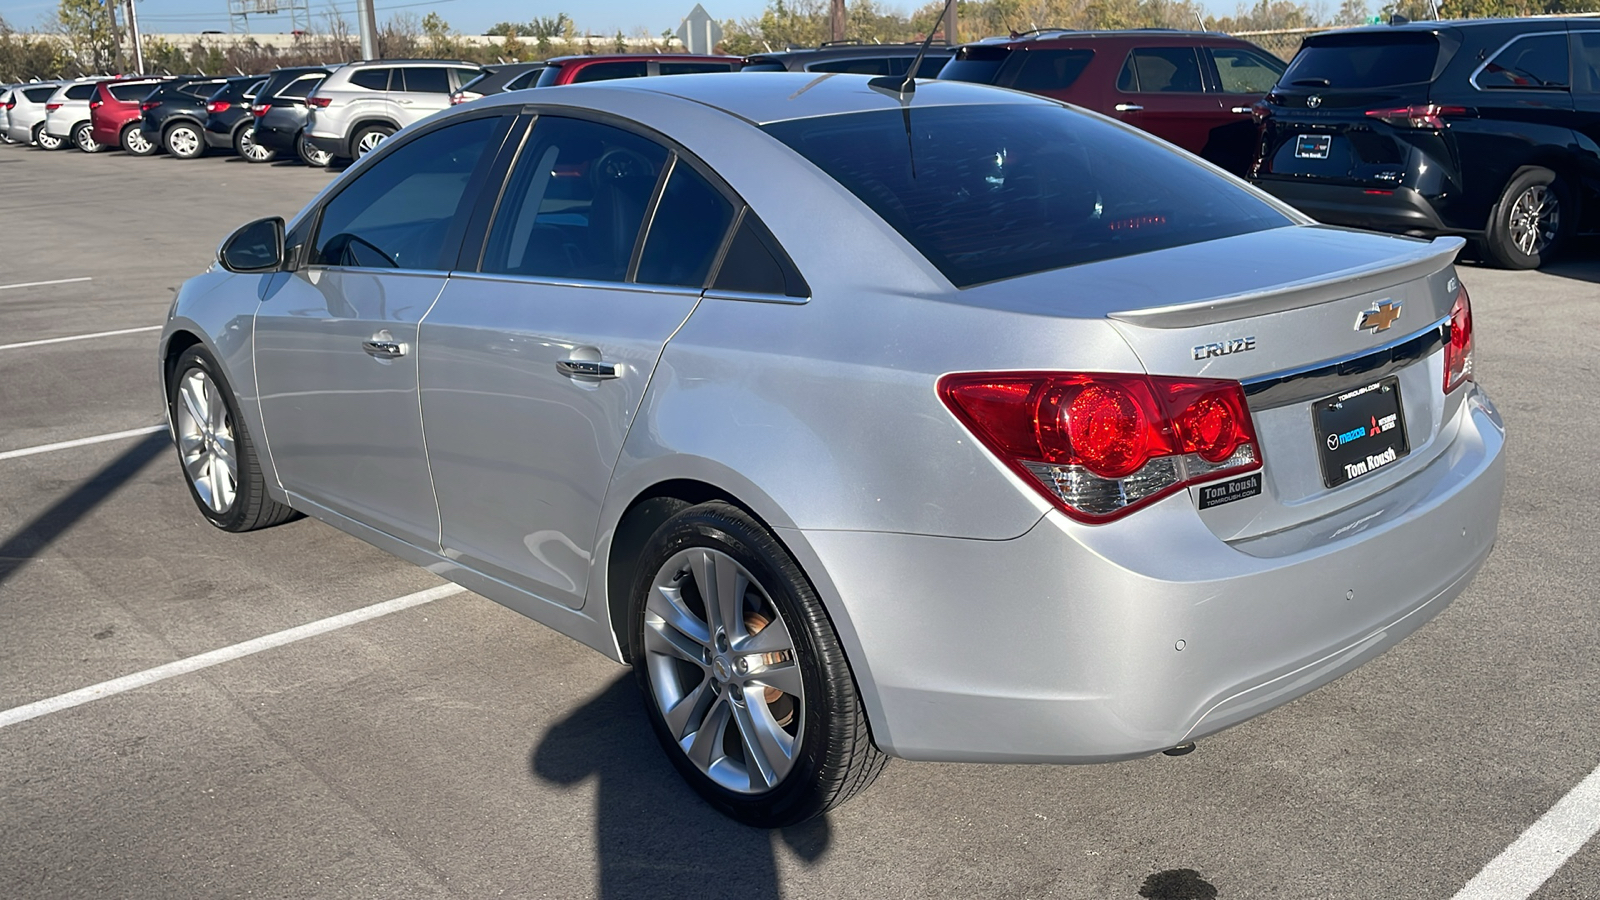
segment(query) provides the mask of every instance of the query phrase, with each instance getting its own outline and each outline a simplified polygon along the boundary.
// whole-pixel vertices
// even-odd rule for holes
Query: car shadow
[[[1538,271],[1553,276],[1592,283],[1600,284],[1600,237],[1585,236],[1572,241],[1562,252],[1556,260],[1542,267]],[[1479,269],[1495,269],[1495,265],[1474,252],[1470,244],[1459,259],[1460,263]]]
[[[832,832],[826,817],[770,832],[744,826],[718,813],[699,798],[665,758],[647,720],[631,671],[618,678],[605,690],[552,727],[528,758],[532,777],[565,788],[593,779],[598,783],[595,822],[599,898],[733,898],[757,900],[780,897],[776,864],[776,845],[781,841],[806,865],[816,864],[827,852]]]

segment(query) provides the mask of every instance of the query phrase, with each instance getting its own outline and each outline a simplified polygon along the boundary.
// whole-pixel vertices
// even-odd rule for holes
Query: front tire
[[[45,125],[41,122],[34,127],[33,134],[33,143],[42,150],[53,151],[61,149],[65,144],[62,140],[45,132]]]
[[[1564,181],[1553,171],[1540,167],[1527,167],[1518,171],[1508,183],[1491,213],[1484,240],[1486,253],[1495,264],[1510,269],[1536,269],[1553,259],[1568,239],[1576,220],[1577,209]]]
[[[167,128],[163,136],[163,146],[171,156],[180,159],[196,159],[206,152],[206,144],[198,126],[187,122],[180,122]]]
[[[234,393],[212,356],[199,345],[186,350],[178,360],[167,394],[179,458],[192,496],[200,512],[215,526],[228,532],[245,532],[278,524],[296,516],[292,508],[270,499],[252,440],[238,411]]]
[[[239,128],[232,142],[237,155],[252,163],[267,163],[273,161],[277,155],[276,151],[261,146],[254,141],[249,127]]]
[[[887,761],[871,740],[865,713],[837,635],[815,590],[788,552],[760,523],[732,504],[716,501],[686,508],[661,525],[644,549],[632,595],[630,644],[633,666],[656,737],[682,776],[714,807],[745,824],[765,828],[787,826],[822,814],[869,786]]]
[[[92,123],[85,122],[76,126],[72,133],[72,143],[81,151],[87,153],[98,153],[105,147],[94,139],[92,133]]]
[[[160,149],[159,145],[151,141],[144,136],[137,121],[125,127],[120,136],[120,144],[123,150],[131,155],[143,157],[153,155]]]

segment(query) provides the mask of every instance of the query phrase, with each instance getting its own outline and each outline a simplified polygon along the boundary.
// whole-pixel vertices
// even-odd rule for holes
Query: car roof
[[[673,97],[707,106],[757,125],[821,116],[902,108],[898,99],[869,87],[871,76],[833,73],[771,72],[756,78],[735,73],[684,74],[667,77],[621,79],[565,86],[537,99],[574,98],[582,105],[584,92],[599,96],[597,92],[633,92]],[[909,105],[911,109],[939,106],[995,104],[1061,106],[1059,102],[1033,95],[965,82],[919,79]],[[520,91],[499,102],[524,104],[536,101]]]
[[[742,57],[722,55],[668,54],[612,54],[587,56],[583,55],[572,55],[552,58],[546,61],[546,66],[563,66],[575,63],[596,63],[626,61],[675,61],[680,60],[703,61],[709,60],[735,62],[741,61]]]
[[[989,37],[962,46],[1007,46],[1016,47],[1034,45],[1055,41],[1075,41],[1115,42],[1130,40],[1182,40],[1189,43],[1248,44],[1245,39],[1219,32],[1158,28],[1107,30],[1094,31],[1062,28],[1058,29],[1043,29],[1007,36]]]
[[[822,60],[860,58],[901,57],[915,56],[921,46],[920,42],[884,44],[851,43],[843,44],[831,43],[815,48],[796,47],[780,51],[751,54],[750,60],[786,61],[798,58]],[[928,55],[944,55],[953,52],[955,48],[942,44],[933,44],[928,47]]]

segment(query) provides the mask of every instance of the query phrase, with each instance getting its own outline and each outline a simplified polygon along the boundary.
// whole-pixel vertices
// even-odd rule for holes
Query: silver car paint
[[[457,83],[464,84],[480,71],[475,67],[428,61],[375,61],[370,64],[351,64],[335,70],[317,86],[310,96],[331,99],[330,105],[321,108],[311,107],[305,126],[306,135],[342,140],[347,143],[354,138],[356,127],[372,123],[383,123],[399,129],[451,108],[450,92],[440,93],[367,89],[350,83],[350,75],[365,69],[380,68],[444,68],[458,71]]]
[[[7,135],[19,143],[31,143],[33,127],[43,121],[47,114],[46,106],[48,99],[41,101],[29,100],[25,91],[40,87],[55,87],[58,83],[27,84],[17,88],[14,94],[16,105],[10,112],[5,126]]]
[[[932,382],[945,371],[1030,368],[1178,372],[1194,366],[1184,349],[1220,326],[1155,330],[1107,317],[1153,283],[1195,300],[1260,293],[1316,275],[1335,253],[1365,265],[1410,258],[1433,273],[1388,286],[1436,316],[1447,312],[1453,242],[1424,243],[1299,225],[1245,237],[1242,246],[1199,245],[957,291],[853,196],[765,135],[713,108],[719,102],[750,115],[757,102],[737,77],[682,76],[669,88],[629,84],[568,86],[559,101],[628,117],[674,137],[728,179],[770,227],[810,282],[814,296],[801,304],[705,298],[667,343],[604,491],[582,609],[550,588],[530,555],[498,575],[439,549],[400,541],[322,505],[296,500],[295,506],[620,658],[608,611],[607,565],[616,526],[636,496],[667,479],[698,479],[736,497],[776,530],[813,580],[847,649],[879,745],[892,754],[927,759],[1090,761],[1141,755],[1219,729],[1282,703],[1350,670],[1419,626],[1463,588],[1494,542],[1504,465],[1502,426],[1475,384],[1442,397],[1441,351],[1405,370],[1407,410],[1429,434],[1398,475],[1385,473],[1308,504],[1271,496],[1242,523],[1214,521],[1181,492],[1115,523],[1087,527],[1056,512],[968,436],[936,399]],[[1364,338],[1346,317],[1383,287],[1369,284],[1357,295],[1246,322],[1270,355],[1243,354],[1206,374],[1240,378],[1347,355]],[[162,340],[192,328],[202,339],[252,313],[264,278],[207,273],[184,287]],[[1304,466],[1291,449],[1294,428],[1259,413],[1269,483],[1283,459],[1291,491]],[[458,447],[511,473],[527,463],[520,448],[457,433]],[[885,102],[856,81],[854,95],[807,90],[804,112]],[[927,102],[1046,102],[964,85]],[[1304,238],[1325,255],[1255,256],[1273,243]],[[782,117],[784,95],[827,80],[797,78],[763,100]],[[485,397],[502,383],[485,368],[462,386]],[[1197,257],[1226,249],[1237,266],[1194,269]],[[251,364],[235,349],[220,357],[232,376]],[[474,106],[528,103],[493,96]],[[263,453],[282,454],[268,429]],[[419,331],[427,357],[428,318]]]

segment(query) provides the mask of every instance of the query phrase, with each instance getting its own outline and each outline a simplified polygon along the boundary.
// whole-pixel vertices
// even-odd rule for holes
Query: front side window
[[[1145,93],[1197,93],[1205,90],[1195,49],[1186,47],[1160,47],[1156,48],[1141,48],[1131,51],[1125,63],[1117,85],[1118,91]]]
[[[1213,48],[1210,52],[1218,73],[1221,90],[1225,93],[1250,94],[1263,94],[1271,90],[1286,67],[1285,63],[1264,54],[1241,48]]]
[[[663,147],[636,135],[607,125],[555,116],[540,116],[513,169],[486,243],[481,270],[487,273],[624,282],[646,211],[669,153]]]
[[[441,270],[447,267],[444,241],[456,216],[472,199],[464,196],[469,178],[482,157],[499,119],[487,116],[451,125],[418,137],[384,156],[331,199],[324,208],[309,263],[315,265],[424,270]]]
[[[1017,69],[1010,86],[1018,90],[1033,92],[1064,90],[1071,87],[1093,58],[1094,51],[1085,49],[1040,49],[1021,52],[1021,65]]]
[[[958,287],[1290,225],[1285,215],[1230,180],[1172,151],[1167,145],[1062,107],[1042,103],[912,108],[907,125],[898,109],[782,121],[762,127],[840,183],[892,227]]]
[[[1491,58],[1475,76],[1474,84],[1481,89],[1548,89],[1565,90],[1569,85],[1567,40],[1565,34],[1542,34],[1515,39]]]
[[[357,71],[350,76],[349,84],[370,90],[383,91],[388,89],[390,74],[390,70],[386,68],[377,68]]]

